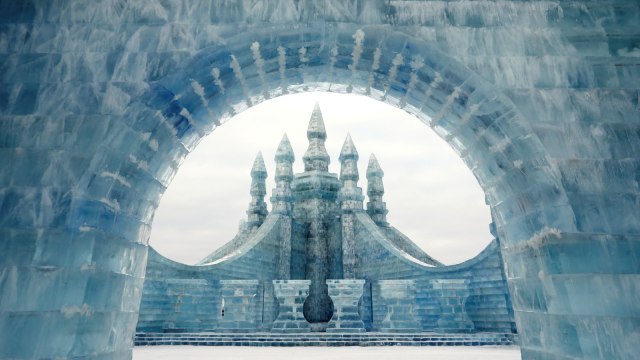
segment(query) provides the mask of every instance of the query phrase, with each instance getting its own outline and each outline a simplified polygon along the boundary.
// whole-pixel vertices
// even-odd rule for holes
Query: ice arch
[[[109,1],[93,6],[39,2],[1,2],[2,97],[1,154],[9,165],[1,171],[0,333],[16,335],[0,339],[0,358],[129,357],[145,265],[147,233],[158,199],[185,155],[206,134],[232,114],[268,98],[287,92],[322,90],[363,93],[413,113],[432,127],[458,151],[483,186],[497,223],[525,358],[633,358],[639,335],[638,274],[640,199],[638,195],[638,110],[637,32],[638,6],[621,1],[575,5],[569,2],[347,2],[326,0],[301,2],[269,1],[144,3]]]
[[[285,43],[294,48],[285,48],[280,34],[271,33],[266,43],[232,38],[229,42],[251,44],[233,51],[226,48],[205,49],[168,78],[153,84],[151,90],[142,97],[148,100],[143,104],[134,104],[134,108],[141,107],[152,117],[165,123],[178,138],[185,138],[182,144],[188,147],[240,109],[254,105],[268,98],[299,91],[326,90],[364,94],[404,109],[421,118],[443,136],[464,158],[480,180],[494,205],[515,195],[506,189],[518,188],[522,191],[552,191],[556,207],[569,204],[566,199],[562,200],[561,186],[553,181],[555,170],[541,157],[532,170],[524,165],[544,153],[540,144],[510,101],[469,72],[424,43],[405,35],[368,27],[344,29],[330,36],[311,32],[304,34],[299,41]],[[519,231],[519,239],[530,237],[535,232],[518,223],[513,229]],[[301,49],[310,64],[300,67]],[[508,172],[529,175],[500,179]],[[518,181],[510,186],[502,186],[497,181]],[[545,181],[547,189],[531,189]],[[369,45],[357,43],[366,38]]]

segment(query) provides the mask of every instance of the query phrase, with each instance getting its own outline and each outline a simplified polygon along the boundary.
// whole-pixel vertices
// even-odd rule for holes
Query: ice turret
[[[381,168],[374,154],[371,154],[369,161],[366,175],[368,182],[367,194],[369,198],[369,202],[367,204],[367,212],[373,221],[379,226],[389,226],[385,215],[389,212],[386,208],[386,204],[383,200],[384,189],[383,180],[384,173]]]
[[[262,154],[260,151],[255,159],[251,172],[251,177],[252,179],[250,193],[252,197],[249,208],[247,211],[248,218],[247,216],[246,228],[250,230],[260,226],[268,213],[266,204],[264,200],[266,193],[266,185],[265,181],[267,176],[267,173]]]
[[[324,171],[328,171],[328,166],[330,162],[330,158],[325,147],[325,141],[327,137],[321,111],[318,103],[316,103],[310,119],[307,131],[307,137],[309,141],[309,145],[307,150],[303,157],[305,167],[305,171],[311,171],[315,170]]]
[[[291,182],[293,179],[292,165],[295,160],[294,154],[288,138],[285,133],[277,149],[275,157],[276,165],[276,171],[275,176],[276,188],[273,188],[271,200],[273,212],[278,214],[289,215],[291,214],[293,206],[293,196],[291,188]]]
[[[350,135],[347,135],[339,157],[341,164],[340,180],[343,182],[338,197],[342,214],[341,215],[342,254],[343,268],[343,277],[346,279],[355,279],[356,275],[356,232],[355,225],[356,221],[354,212],[362,211],[364,198],[361,188],[357,186],[359,175],[357,164],[359,157],[358,153]]]
[[[339,158],[341,165],[340,179],[342,182],[342,188],[339,195],[339,199],[342,211],[362,210],[364,198],[362,194],[362,189],[357,186],[357,183],[359,179],[359,174],[357,166],[359,155],[350,135],[347,135],[340,154]]]

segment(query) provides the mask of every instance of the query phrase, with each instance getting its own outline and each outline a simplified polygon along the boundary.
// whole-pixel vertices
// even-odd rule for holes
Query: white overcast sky
[[[360,186],[366,195],[366,168],[370,154],[374,152],[384,172],[385,199],[390,224],[408,236],[429,254],[446,264],[456,264],[477,255],[492,239],[489,232],[490,212],[484,201],[484,194],[471,172],[448,144],[415,117],[389,105],[362,96],[325,93],[305,93],[285,96],[264,102],[245,111],[221,126],[203,140],[193,152],[189,154],[162,198],[153,223],[150,244],[162,254],[174,260],[190,264],[194,263],[233,238],[250,202],[250,170],[257,151],[262,151],[268,172],[266,201],[269,207],[275,167],[273,159],[283,133],[287,133],[295,153],[294,173],[303,172],[302,156],[307,148],[306,129],[315,101],[320,104],[328,136],[326,147],[331,159],[330,172],[339,173],[338,156],[346,135],[350,133],[359,153]]]

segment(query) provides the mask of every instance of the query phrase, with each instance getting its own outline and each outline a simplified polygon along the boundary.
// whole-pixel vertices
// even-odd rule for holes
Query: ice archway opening
[[[319,92],[309,92],[283,96],[263,102],[243,112],[206,137],[187,157],[164,194],[154,217],[149,244],[161,254],[175,261],[191,264],[201,260],[203,256],[222,246],[236,235],[239,222],[246,218],[250,184],[249,167],[258,151],[262,152],[268,173],[266,184],[268,199],[275,186],[274,180],[276,143],[286,131],[297,156],[294,166],[295,173],[304,170],[301,158],[308,144],[305,136],[308,118],[316,100],[320,104],[329,136],[326,147],[332,158],[330,172],[340,173],[338,154],[347,133],[351,135],[360,154],[359,169],[361,176],[359,186],[367,193],[366,167],[369,155],[374,152],[383,166],[386,191],[384,198],[390,209],[388,216],[390,223],[410,238],[427,253],[445,264],[458,264],[479,254],[493,238],[488,227],[492,220],[482,192],[476,180],[455,152],[428,127],[402,111],[364,96]]]
[[[429,44],[385,26],[360,27],[327,25],[321,28],[270,28],[236,35],[225,42],[202,50],[185,61],[167,76],[151,83],[127,109],[128,129],[106,139],[102,148],[92,161],[91,168],[81,180],[78,193],[71,207],[71,227],[99,233],[118,242],[128,241],[134,243],[133,247],[123,244],[132,272],[142,274],[151,220],[159,199],[186,155],[195,148],[203,137],[238,113],[265,100],[287,94],[310,91],[323,91],[361,94],[404,110],[420,119],[453,147],[477,179],[484,192],[496,223],[510,288],[513,294],[517,325],[521,325],[526,313],[531,315],[530,294],[542,291],[538,276],[520,255],[530,240],[560,231],[575,232],[574,216],[555,169],[537,137],[513,104],[494,87],[457,62]],[[127,310],[116,321],[133,333],[142,278],[131,280],[134,285],[123,287],[133,292],[124,296]],[[553,324],[536,324],[540,331]],[[91,174],[107,174],[98,178]]]

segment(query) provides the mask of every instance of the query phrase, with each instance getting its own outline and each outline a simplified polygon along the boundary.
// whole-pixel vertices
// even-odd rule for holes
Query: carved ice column
[[[363,200],[362,189],[357,186],[359,178],[357,163],[359,156],[351,137],[348,135],[342,148],[339,159],[341,163],[340,179],[342,184],[338,199],[340,201],[341,209],[342,243],[343,278],[348,279],[353,279],[356,275],[355,232],[355,212],[363,212]]]
[[[385,318],[381,323],[380,332],[418,332],[422,329],[414,313],[416,290],[414,280],[381,280],[377,282],[380,296],[384,301],[387,308],[387,312]]]
[[[469,295],[469,291],[468,286],[469,280],[465,279],[434,279],[430,281],[432,289],[432,293],[436,298],[440,305],[440,316],[437,322],[437,330],[443,332],[470,332],[474,330],[474,324],[469,318],[465,308],[465,302]]]
[[[259,284],[259,280],[220,280],[221,287],[222,303],[219,319],[218,329],[231,332],[246,332],[255,331],[257,327],[256,323],[255,308],[255,298],[257,294]]]
[[[363,294],[363,287],[366,280],[356,279],[346,279],[344,280],[327,280],[329,296],[333,302],[333,315],[328,324],[327,332],[335,332],[354,333],[365,332],[365,327],[358,310],[358,303]]]
[[[271,331],[275,333],[298,333],[310,331],[310,325],[304,317],[303,310],[303,304],[309,293],[310,280],[273,280],[275,295],[279,303],[279,313],[277,318],[274,322]]]

